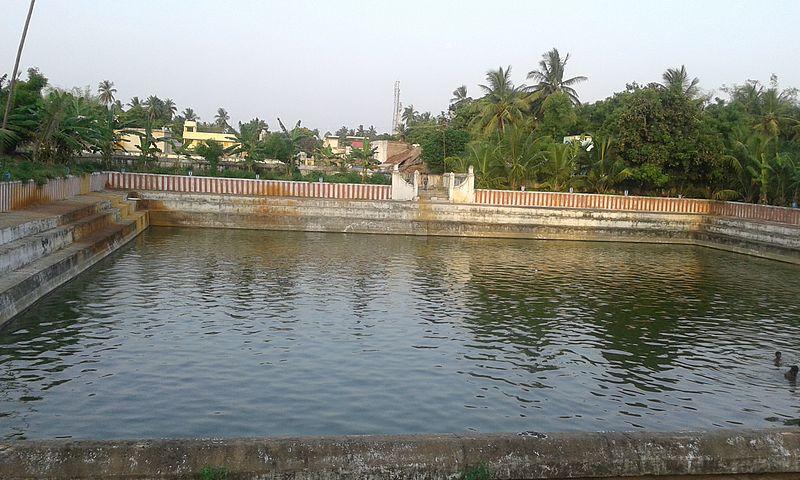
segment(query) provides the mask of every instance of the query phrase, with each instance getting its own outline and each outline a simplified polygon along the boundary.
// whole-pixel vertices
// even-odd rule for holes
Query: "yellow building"
[[[323,148],[330,148],[334,155],[340,156],[349,155],[352,149],[353,144],[355,144],[355,148],[361,148],[366,137],[356,136],[346,136],[343,143],[338,136],[329,135],[324,137],[323,142]]]
[[[183,139],[188,148],[193,149],[205,141],[210,140],[220,143],[225,148],[236,146],[238,143],[233,135],[229,134],[219,133],[201,132],[197,131],[197,121],[185,121],[183,128]]]
[[[119,136],[119,141],[114,145],[114,150],[120,152],[133,153],[137,154],[141,153],[141,140],[146,134],[146,129],[140,128],[130,128],[122,130],[115,130],[114,133]],[[167,140],[171,137],[168,129],[152,129],[151,134],[156,146],[162,153],[167,154],[172,153],[172,144]]]

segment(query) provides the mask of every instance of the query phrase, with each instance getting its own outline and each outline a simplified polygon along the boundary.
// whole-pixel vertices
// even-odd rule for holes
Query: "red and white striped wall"
[[[709,201],[698,199],[685,199],[658,197],[647,197],[592,194],[526,191],[476,190],[476,203],[494,205],[515,206],[578,208],[610,210],[625,210],[670,213],[694,213],[703,214],[710,213],[711,207]]]
[[[0,182],[0,212],[7,212],[22,209],[33,204],[63,200],[92,191],[99,191],[104,189],[107,182],[107,175],[103,173],[95,173],[81,177],[73,176],[61,179],[53,179],[41,186],[37,186],[34,181],[22,182]]]
[[[759,205],[734,202],[726,202],[698,199],[626,196],[593,194],[524,191],[476,190],[475,195],[477,204],[505,206],[577,208],[607,210],[638,211],[662,213],[709,214],[730,217],[774,222],[795,225],[800,225],[800,209]]]
[[[229,194],[264,196],[277,196],[371,200],[391,200],[391,187],[387,185],[347,184],[246,179],[165,175],[133,173],[108,172],[108,187],[113,189],[166,191],[192,193]]]
[[[712,213],[716,215],[754,220],[765,221],[795,225],[800,225],[800,209],[733,202],[713,202]]]
[[[0,212],[9,212],[11,209],[11,196],[12,182],[0,182]]]

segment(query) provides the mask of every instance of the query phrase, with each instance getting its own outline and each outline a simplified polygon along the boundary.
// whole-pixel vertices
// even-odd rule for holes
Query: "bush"
[[[43,163],[39,162],[33,162],[22,157],[13,157],[5,156],[0,158],[0,181],[27,181],[31,180],[35,181],[37,185],[43,185],[51,179],[63,178],[69,175],[79,176],[103,170],[101,165],[95,162],[62,164]]]

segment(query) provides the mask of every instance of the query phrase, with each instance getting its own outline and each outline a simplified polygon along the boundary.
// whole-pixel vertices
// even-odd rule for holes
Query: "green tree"
[[[449,112],[455,112],[464,107],[472,103],[473,99],[468,96],[467,89],[465,85],[461,85],[452,92],[453,97],[450,99]]]
[[[542,107],[542,119],[536,131],[537,136],[549,136],[557,139],[570,134],[577,121],[577,115],[570,99],[566,93],[558,92],[550,95],[544,100]]]
[[[635,174],[641,176],[639,186],[661,184],[665,174],[670,180],[670,186],[677,191],[681,192],[706,186],[715,166],[719,164],[723,151],[723,145],[719,136],[711,130],[711,124],[703,120],[702,110],[698,102],[655,84],[643,87],[633,84],[624,92],[618,93],[604,102],[602,125],[594,131],[600,135],[616,137],[616,150],[629,167],[636,169],[648,164],[652,166]]]
[[[662,76],[664,88],[676,94],[692,99],[697,97],[699,93],[699,80],[697,77],[690,79],[687,71],[683,64],[679,69],[675,69],[671,68],[666,70]]]
[[[99,100],[107,107],[115,102],[114,94],[118,91],[114,87],[114,83],[107,80],[105,80],[99,83],[98,88]]]
[[[146,165],[152,164],[154,162],[158,160],[158,154],[162,152],[158,147],[155,137],[153,135],[152,127],[148,124],[143,130],[143,132],[136,130],[133,133],[139,137],[139,145],[136,146],[140,153],[140,160]]]
[[[613,147],[613,140],[607,137],[593,136],[592,141],[592,149],[585,154],[588,160],[587,171],[577,179],[579,184],[590,191],[603,194],[608,193],[615,193],[617,188],[632,176],[633,172],[617,154]]]
[[[369,139],[365,139],[362,144],[361,148],[353,148],[350,153],[352,159],[361,165],[361,182],[365,183],[367,174],[372,168],[375,163],[374,156],[377,151],[377,147],[371,147]]]
[[[309,135],[310,130],[301,127],[301,121],[299,119],[292,130],[288,130],[282,122],[280,118],[277,119],[282,132],[283,139],[291,153],[286,163],[287,169],[287,173],[295,171],[297,167],[296,163],[297,157],[300,151],[300,146],[303,140],[307,138]]]
[[[187,107],[181,112],[180,116],[186,121],[196,121],[200,119],[192,108]]]
[[[218,172],[219,163],[224,154],[224,149],[221,143],[211,140],[206,140],[205,142],[201,143],[195,148],[195,152],[206,160],[209,164],[210,173],[215,176]]]
[[[469,143],[466,149],[465,156],[467,165],[472,166],[474,170],[476,188],[487,189],[499,188],[502,184],[502,180],[498,174],[498,170],[502,164],[502,154],[500,146],[495,143],[481,140]]]
[[[458,156],[464,153],[466,146],[470,140],[469,132],[464,130],[447,128],[445,125],[414,126],[414,143],[418,143],[422,149],[422,153],[421,157],[425,162],[431,172],[438,173],[442,173],[445,167],[444,159],[449,156]]]
[[[539,63],[540,70],[533,70],[528,73],[527,78],[536,82],[531,90],[535,100],[533,107],[538,112],[547,98],[556,93],[564,93],[574,105],[580,105],[579,97],[576,91],[573,87],[580,83],[589,79],[585,76],[577,76],[565,79],[565,70],[566,64],[570,57],[568,53],[563,59],[556,48],[554,48],[542,55],[542,59]]]
[[[14,92],[13,106],[10,110],[6,128],[0,130],[0,152],[7,153],[14,152],[18,145],[31,141],[34,133],[38,127],[38,116],[43,104],[42,91],[47,86],[48,80],[35,67],[27,70],[27,80],[17,82]],[[10,94],[10,85],[4,87],[0,81],[0,108],[5,110]]]
[[[501,66],[496,70],[491,70],[486,73],[487,85],[480,84],[480,88],[484,91],[485,95],[479,100],[480,110],[473,122],[475,128],[486,138],[496,135],[502,135],[510,124],[521,123],[524,117],[524,113],[529,107],[528,97],[525,92],[526,86],[514,86],[510,76],[511,66],[504,70]]]
[[[174,117],[177,112],[177,107],[172,99],[167,98],[163,102],[162,108],[164,117],[170,122]]]
[[[414,105],[409,105],[404,108],[401,118],[404,124],[408,126],[418,120],[419,116],[419,112],[415,110]]]
[[[577,158],[580,153],[580,143],[575,143],[567,144],[552,142],[548,147],[544,154],[545,161],[543,163],[541,169],[541,176],[544,181],[543,186],[552,191],[562,191],[567,189],[572,182],[576,172],[577,162]]]
[[[264,160],[266,158],[263,143],[263,137],[267,130],[267,123],[259,118],[255,118],[246,123],[239,122],[239,131],[234,134],[234,138],[237,143],[233,146],[228,148],[225,153],[231,155],[242,155],[245,159],[245,163],[248,169],[252,170],[256,161]]]
[[[104,141],[98,107],[83,97],[76,97],[69,93],[56,90],[49,93],[43,100],[42,107],[37,113],[37,127],[34,133],[32,151],[34,161],[51,161],[67,162],[75,155],[83,151],[100,151]]]
[[[214,124],[222,130],[222,133],[226,133],[230,128],[229,123],[230,117],[228,113],[224,108],[220,107],[217,111],[215,118],[215,122]]]
[[[741,172],[743,170],[746,174],[743,179],[749,178],[751,183],[757,185],[759,194],[759,203],[766,204],[768,203],[770,191],[771,175],[774,169],[773,163],[778,156],[774,152],[770,147],[775,140],[760,134],[751,134],[743,140],[737,140],[735,143],[735,155],[739,161],[739,165],[736,169]],[[748,192],[747,191],[744,184],[747,180],[743,180],[742,185],[744,193]]]
[[[164,126],[165,122],[159,121],[162,119],[164,108],[164,101],[157,97],[158,96],[150,95],[144,103],[148,124],[149,127],[158,126]]]

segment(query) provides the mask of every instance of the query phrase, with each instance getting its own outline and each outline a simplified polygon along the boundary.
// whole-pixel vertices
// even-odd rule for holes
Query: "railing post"
[[[467,181],[467,195],[468,203],[475,203],[475,180],[474,169],[472,165],[468,166]]]

